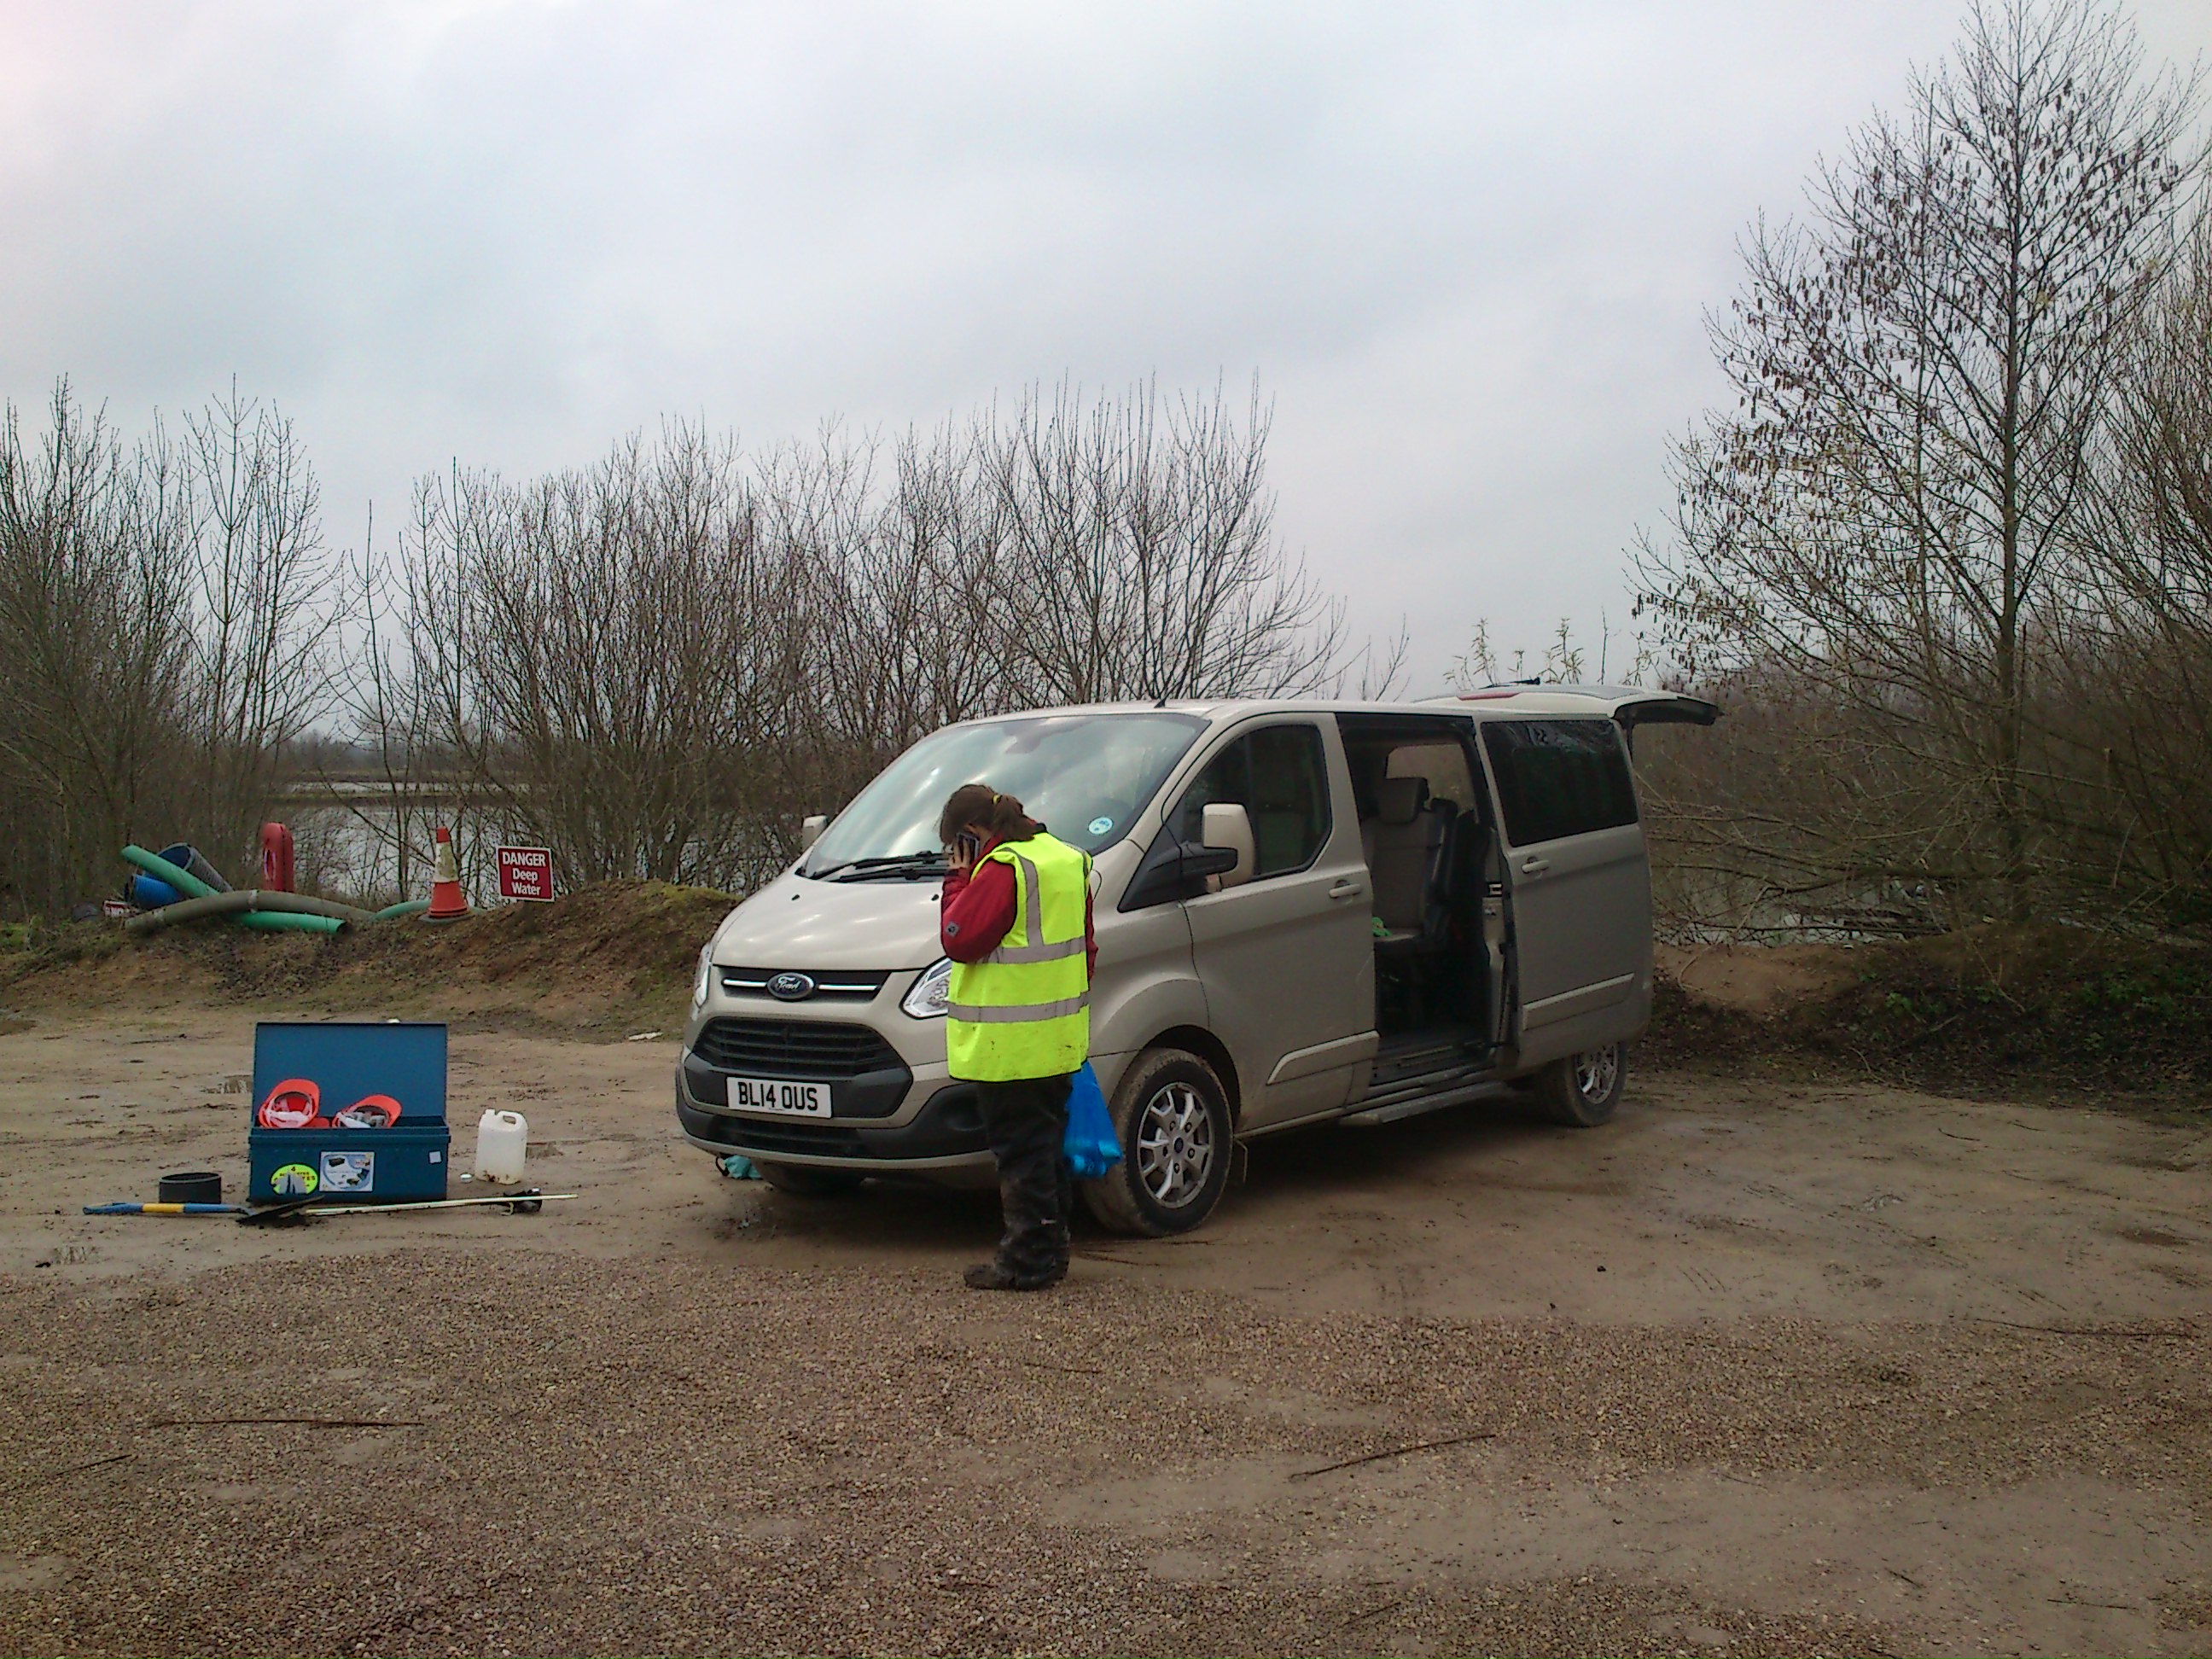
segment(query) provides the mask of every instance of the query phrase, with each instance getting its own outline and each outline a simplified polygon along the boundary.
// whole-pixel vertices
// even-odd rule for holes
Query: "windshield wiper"
[[[897,855],[848,860],[820,871],[805,872],[813,879],[850,878],[870,878],[880,875],[919,875],[939,872],[946,867],[942,854],[936,852],[920,852]]]

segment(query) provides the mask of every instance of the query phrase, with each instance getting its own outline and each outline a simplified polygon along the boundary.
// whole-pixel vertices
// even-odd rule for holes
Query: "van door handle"
[[[1528,876],[1540,876],[1549,872],[1551,866],[1547,860],[1532,856],[1524,859],[1520,865],[1521,873]]]
[[[1361,884],[1355,878],[1340,878],[1328,890],[1328,898],[1338,901],[1346,900],[1360,896],[1364,890]]]

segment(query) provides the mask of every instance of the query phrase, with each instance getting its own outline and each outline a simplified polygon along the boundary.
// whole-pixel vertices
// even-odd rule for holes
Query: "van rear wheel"
[[[1624,1090],[1627,1054],[1624,1044],[1615,1043],[1563,1058],[1544,1067],[1536,1079],[1535,1095],[1547,1118],[1570,1127],[1597,1127],[1613,1117]]]
[[[1224,1089],[1210,1064],[1193,1053],[1163,1048],[1139,1055],[1122,1079],[1111,1107],[1124,1157],[1102,1178],[1079,1183],[1087,1208],[1109,1231],[1139,1237],[1164,1237],[1194,1231],[1218,1205],[1228,1182],[1234,1133]]]

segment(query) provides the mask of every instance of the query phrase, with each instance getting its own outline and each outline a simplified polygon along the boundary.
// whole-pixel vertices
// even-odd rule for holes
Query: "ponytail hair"
[[[954,790],[941,810],[938,828],[940,842],[949,846],[972,824],[985,826],[993,840],[1024,839],[1037,828],[1027,816],[1019,799],[994,791],[987,783],[968,783]]]

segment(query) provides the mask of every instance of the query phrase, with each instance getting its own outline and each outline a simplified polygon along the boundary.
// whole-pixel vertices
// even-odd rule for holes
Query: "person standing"
[[[941,900],[941,946],[952,963],[947,1006],[947,1053],[951,1076],[976,1084],[986,1133],[999,1168],[1004,1231],[994,1260],[967,1269],[963,1280],[970,1288],[1022,1291],[1048,1289],[1065,1278],[1068,1266],[1072,1180],[1063,1150],[1073,1077],[1089,1054],[1088,994],[1096,955],[1088,854],[1054,838],[1025,814],[1021,801],[974,782],[951,793],[938,824],[949,866]]]

